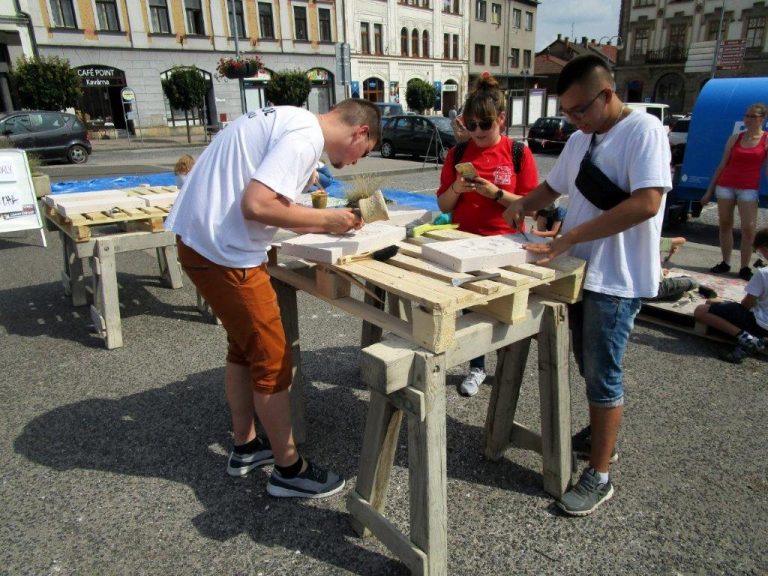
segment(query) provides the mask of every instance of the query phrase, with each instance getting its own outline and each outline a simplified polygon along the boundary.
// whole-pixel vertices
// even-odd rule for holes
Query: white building
[[[464,100],[469,81],[468,68],[469,0],[350,0],[345,3],[345,29],[351,55],[351,76],[350,95],[377,101],[397,101],[404,105],[407,81],[416,78],[432,83],[441,99],[434,108],[439,111],[447,111],[451,105],[458,105]]]

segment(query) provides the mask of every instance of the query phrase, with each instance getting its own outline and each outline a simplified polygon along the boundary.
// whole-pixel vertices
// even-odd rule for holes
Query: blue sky
[[[620,0],[541,0],[537,10],[537,25],[535,50],[539,51],[556,39],[558,33],[571,38],[579,39],[583,36],[597,40],[604,36],[614,36],[618,34],[620,6]]]

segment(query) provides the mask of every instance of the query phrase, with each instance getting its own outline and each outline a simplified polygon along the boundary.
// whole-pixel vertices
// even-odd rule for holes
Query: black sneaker
[[[598,506],[607,501],[612,497],[614,492],[612,484],[609,479],[606,484],[600,484],[599,475],[594,469],[590,468],[583,472],[577,484],[571,489],[564,494],[557,504],[565,513],[574,516],[585,516],[592,513]]]
[[[720,358],[725,361],[735,364],[741,364],[744,358],[748,357],[750,355],[750,351],[745,347],[741,345],[737,345],[733,350],[720,354]]]
[[[239,454],[233,451],[230,453],[227,468],[227,472],[230,476],[237,477],[244,476],[254,469],[263,466],[274,463],[273,453],[268,438],[261,439],[261,448],[253,452],[245,454]]]
[[[591,459],[591,426],[587,426],[572,437],[572,450],[579,458],[587,460]],[[615,445],[614,447],[609,462],[613,463],[618,460],[618,455]]]
[[[271,496],[278,497],[323,498],[337,493],[343,489],[346,480],[333,472],[320,469],[307,460],[307,469],[293,478],[284,478],[275,467],[267,485],[267,491]]]
[[[722,262],[718,264],[710,269],[710,272],[719,274],[726,273],[730,272],[731,268],[730,265],[722,261]]]
[[[752,278],[753,274],[752,270],[747,266],[742,268],[741,268],[738,274],[739,278],[743,280],[748,281]]]

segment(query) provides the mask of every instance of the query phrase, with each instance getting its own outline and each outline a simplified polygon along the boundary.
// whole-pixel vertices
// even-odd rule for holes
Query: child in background
[[[558,206],[554,203],[549,206],[536,212],[536,226],[531,232],[535,235],[541,237],[553,238],[558,235],[566,214],[566,209]]]
[[[191,171],[195,163],[195,159],[191,155],[185,154],[179,158],[174,167],[174,172],[176,179],[176,186],[180,189],[183,185],[187,176]]]
[[[729,301],[718,302],[710,300],[696,308],[694,316],[697,320],[737,339],[737,345],[733,350],[721,355],[722,359],[732,363],[741,363],[746,356],[765,350],[768,345],[768,268],[758,268],[745,287],[746,294],[740,303]],[[754,239],[753,247],[763,259],[768,258],[768,227],[757,232]]]

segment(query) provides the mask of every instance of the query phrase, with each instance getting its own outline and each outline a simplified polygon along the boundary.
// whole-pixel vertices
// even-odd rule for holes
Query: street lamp
[[[522,78],[523,84],[523,139],[527,138],[526,137],[528,116],[528,103],[529,105],[527,86],[527,78],[532,75],[528,69],[523,69],[520,73]]]

